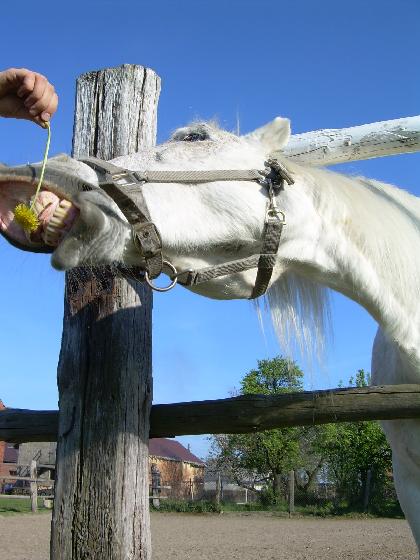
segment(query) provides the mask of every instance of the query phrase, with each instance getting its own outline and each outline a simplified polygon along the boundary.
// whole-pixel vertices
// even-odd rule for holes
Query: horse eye
[[[196,133],[191,133],[183,137],[182,140],[183,141],[193,142],[198,141],[203,141],[208,139],[208,135],[206,133],[200,132],[194,132]]]

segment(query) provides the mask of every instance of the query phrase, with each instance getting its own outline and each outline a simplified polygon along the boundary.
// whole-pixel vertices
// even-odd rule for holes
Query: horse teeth
[[[44,240],[46,244],[55,246],[56,245],[59,238],[58,232],[52,228],[48,228],[50,227],[48,225],[47,228],[44,233]]]
[[[49,224],[48,223],[47,229],[46,227],[45,233],[55,233],[59,231],[59,227],[58,229],[56,226]]]
[[[49,222],[51,225],[60,227],[64,225],[64,219],[68,212],[68,211],[72,206],[71,202],[63,198],[59,203],[59,204],[56,208],[52,217]]]
[[[62,236],[63,230],[65,227],[65,219],[68,213],[70,208],[72,207],[72,203],[66,199],[62,199],[56,207],[52,216],[46,225],[43,235],[44,242],[48,245],[57,246]]]

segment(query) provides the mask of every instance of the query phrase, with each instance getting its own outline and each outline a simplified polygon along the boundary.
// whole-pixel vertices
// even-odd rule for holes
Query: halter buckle
[[[294,181],[286,167],[280,162],[274,158],[270,158],[265,162],[266,170],[266,178],[272,185],[276,190],[282,190],[284,181],[289,185],[293,185]]]

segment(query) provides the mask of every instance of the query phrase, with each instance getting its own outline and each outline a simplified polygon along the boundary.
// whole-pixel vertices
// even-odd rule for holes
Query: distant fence
[[[10,475],[0,477],[0,484],[2,493],[0,497],[29,498],[31,501],[31,508],[32,512],[36,512],[38,508],[38,496],[42,496],[44,500],[44,506],[49,508],[52,507],[53,493],[52,489],[54,489],[55,481],[48,478],[39,478],[38,471],[44,467],[33,460],[30,465],[19,465],[16,467],[29,470],[29,476]]]
[[[253,489],[251,482],[241,485],[234,482],[228,477],[221,475],[220,471],[209,470],[208,476],[209,480],[163,480],[155,497],[165,500],[196,502],[201,500],[210,501],[217,504],[236,504],[253,508],[256,503],[263,507],[276,504],[279,508],[292,514],[296,512],[320,514],[338,514],[347,511],[383,511],[393,509],[396,515],[399,511],[398,501],[391,471],[381,482],[379,487],[374,471],[368,470],[366,480],[362,483],[360,479],[349,495],[349,489],[332,480],[327,465],[323,465],[319,471],[318,475],[308,484],[307,474],[301,469],[292,470],[281,475],[277,486],[278,493],[275,498],[275,502],[270,502],[275,497],[271,493],[271,482]]]
[[[242,504],[248,504],[258,502],[258,493],[247,488],[241,487],[236,484],[228,482],[222,482],[219,488],[216,482],[207,482],[188,479],[189,480],[163,481],[162,485],[154,487],[150,484],[150,499],[152,499],[154,507],[159,507],[159,500],[183,501],[194,502],[203,500],[215,502]]]

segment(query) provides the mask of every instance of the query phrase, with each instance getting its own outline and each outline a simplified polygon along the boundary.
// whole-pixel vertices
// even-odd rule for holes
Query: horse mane
[[[265,297],[266,305],[269,309],[274,330],[281,346],[287,356],[293,357],[297,354],[306,358],[311,363],[314,359],[317,363],[322,360],[326,345],[326,340],[330,338],[331,330],[330,291],[325,287],[299,275],[287,272],[272,284]]]
[[[304,180],[305,188],[331,234],[333,228],[357,247],[365,259],[367,267],[374,267],[382,285],[387,287],[390,300],[383,303],[391,309],[403,297],[415,314],[420,293],[420,260],[419,256],[420,238],[420,199],[394,186],[362,177],[351,177],[324,169],[305,167],[285,160],[285,165]],[[320,361],[331,331],[331,320],[329,289],[296,272],[287,271],[271,286],[266,297],[266,303],[270,309],[273,325],[281,345],[289,355],[299,354]],[[294,220],[291,215],[287,221]],[[332,251],[337,248],[333,244]],[[332,237],[339,239],[339,235]]]

